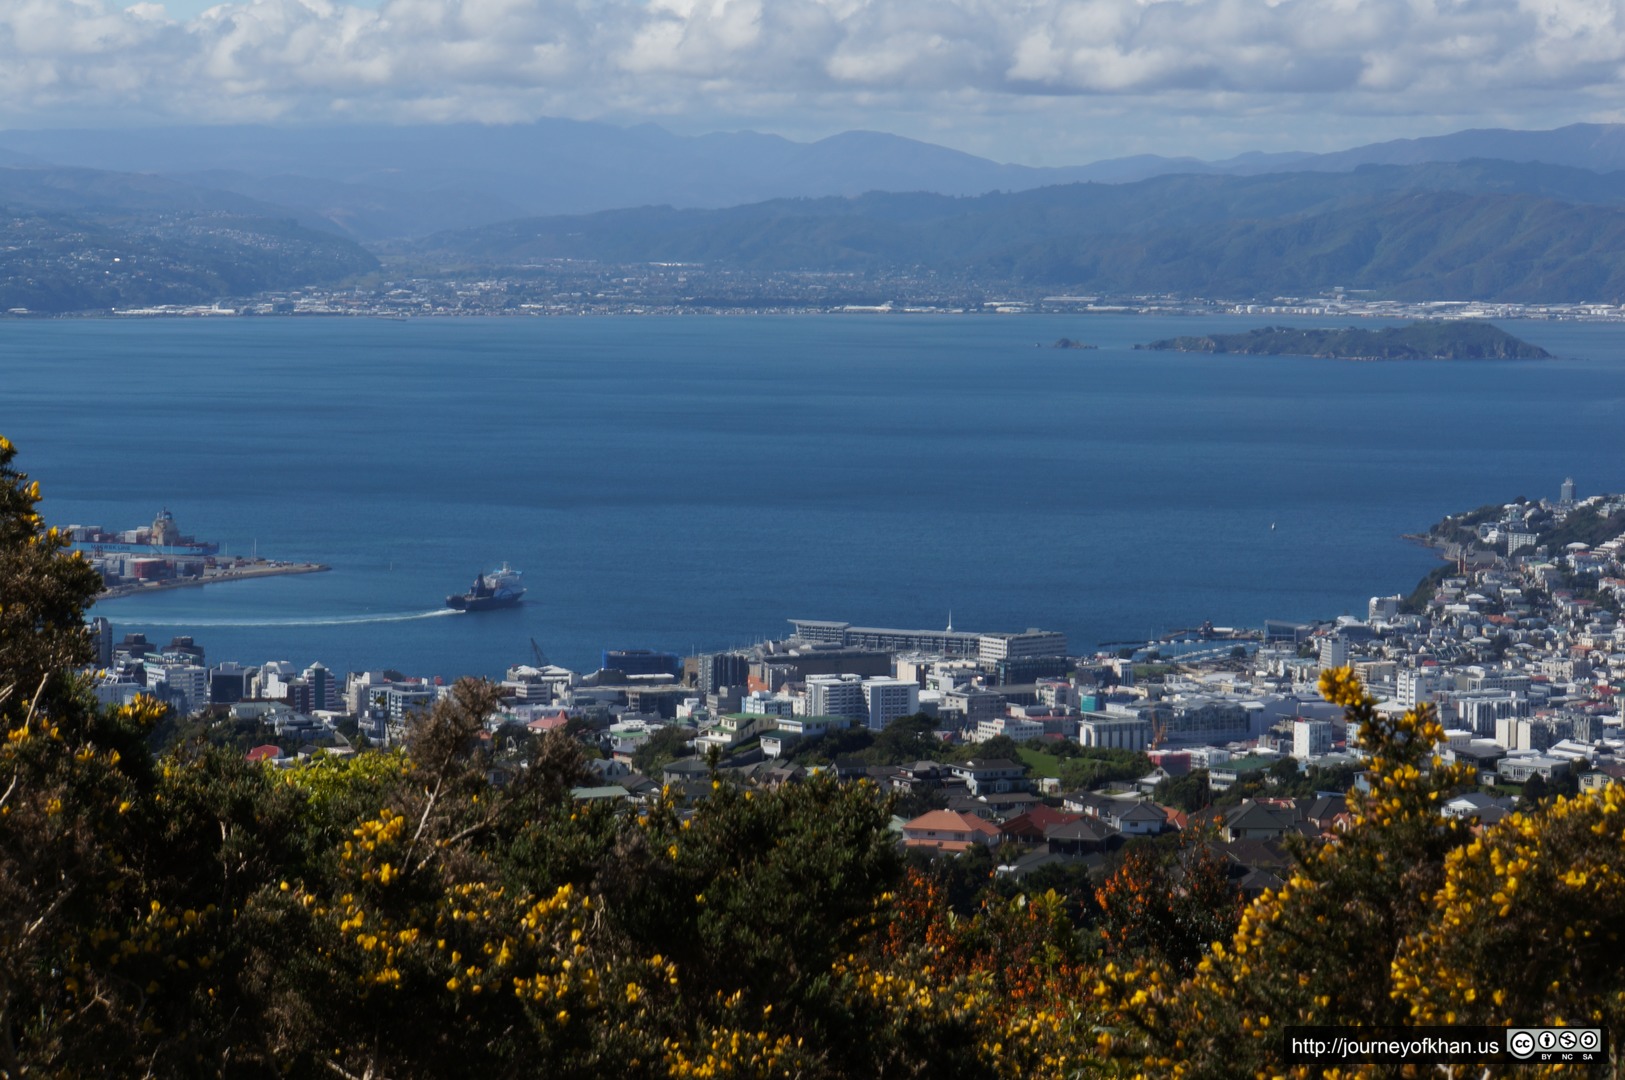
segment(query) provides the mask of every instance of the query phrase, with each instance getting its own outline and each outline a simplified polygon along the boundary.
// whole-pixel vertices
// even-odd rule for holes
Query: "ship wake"
[[[462,615],[460,611],[442,608],[416,612],[386,613],[364,615],[321,617],[296,617],[273,619],[212,619],[206,618],[157,620],[135,619],[127,620],[130,624],[150,627],[253,628],[344,626],[402,622]]]

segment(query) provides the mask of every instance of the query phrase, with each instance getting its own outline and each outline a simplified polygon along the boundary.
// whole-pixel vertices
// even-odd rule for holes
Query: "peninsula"
[[[180,588],[200,587],[205,585],[263,577],[315,573],[330,570],[328,565],[316,563],[290,562],[264,559],[232,559],[210,564],[196,574],[152,579],[131,579],[105,585],[103,591],[94,599],[101,601]]]
[[[108,531],[97,525],[68,525],[66,532],[73,549],[100,572],[104,587],[96,599],[111,599],[144,593],[259,577],[320,572],[330,568],[321,564],[219,555],[219,544],[182,534],[168,508],[159,511],[150,525],[122,531]]]
[[[1549,359],[1551,354],[1517,338],[1486,321],[1416,321],[1403,327],[1372,330],[1354,328],[1316,329],[1271,326],[1236,334],[1178,337],[1135,347],[1153,350],[1258,355],[1297,355],[1335,359],[1434,360]]]

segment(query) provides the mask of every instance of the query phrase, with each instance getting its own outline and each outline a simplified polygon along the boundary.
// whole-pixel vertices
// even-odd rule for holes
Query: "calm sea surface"
[[[1132,344],[1172,334],[1244,329],[1260,319],[855,316],[416,321],[265,319],[0,322],[0,431],[19,443],[21,467],[43,483],[48,520],[129,529],[168,506],[184,530],[238,552],[329,563],[333,572],[181,590],[98,605],[119,633],[194,634],[214,661],[319,660],[340,671],[396,667],[418,675],[494,674],[529,657],[532,636],[559,662],[590,670],[602,648],[716,649],[785,634],[790,616],[908,627],[953,624],[960,630],[1059,628],[1080,648],[1212,621],[1222,625],[1362,612],[1369,595],[1409,590],[1433,558],[1399,538],[1453,511],[1519,495],[1552,496],[1568,474],[1583,494],[1625,489],[1625,336],[1617,326],[1510,322],[1508,329],[1564,357],[1551,363],[1366,363],[1131,352]],[[503,559],[525,572],[531,591],[521,610],[445,616],[443,598]],[[1034,348],[1064,335],[1100,344],[1096,352]]]

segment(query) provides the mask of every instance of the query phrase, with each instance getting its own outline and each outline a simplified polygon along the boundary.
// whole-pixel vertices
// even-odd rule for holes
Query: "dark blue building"
[[[657,675],[668,674],[679,678],[682,673],[682,659],[673,653],[636,649],[632,650],[603,650],[601,665],[602,669],[617,670],[626,675]]]

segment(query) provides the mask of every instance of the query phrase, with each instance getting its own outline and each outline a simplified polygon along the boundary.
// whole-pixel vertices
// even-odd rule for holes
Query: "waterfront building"
[[[849,623],[820,620],[790,619],[794,638],[805,642],[830,644],[891,652],[919,652],[939,656],[962,657],[977,657],[979,635],[951,630],[917,630],[853,626]]]
[[[977,645],[977,658],[984,664],[996,664],[1000,661],[1019,660],[1047,657],[1066,657],[1068,649],[1068,641],[1064,634],[1032,628],[1020,633],[996,633],[979,635]]]
[[[1396,594],[1391,596],[1379,597],[1372,597],[1368,602],[1368,620],[1373,623],[1380,622],[1391,622],[1398,617],[1400,604],[1404,601],[1402,596]]]
[[[669,675],[679,679],[683,673],[683,661],[676,654],[642,649],[604,650],[601,655],[601,669],[619,671],[627,676],[650,675]]]

